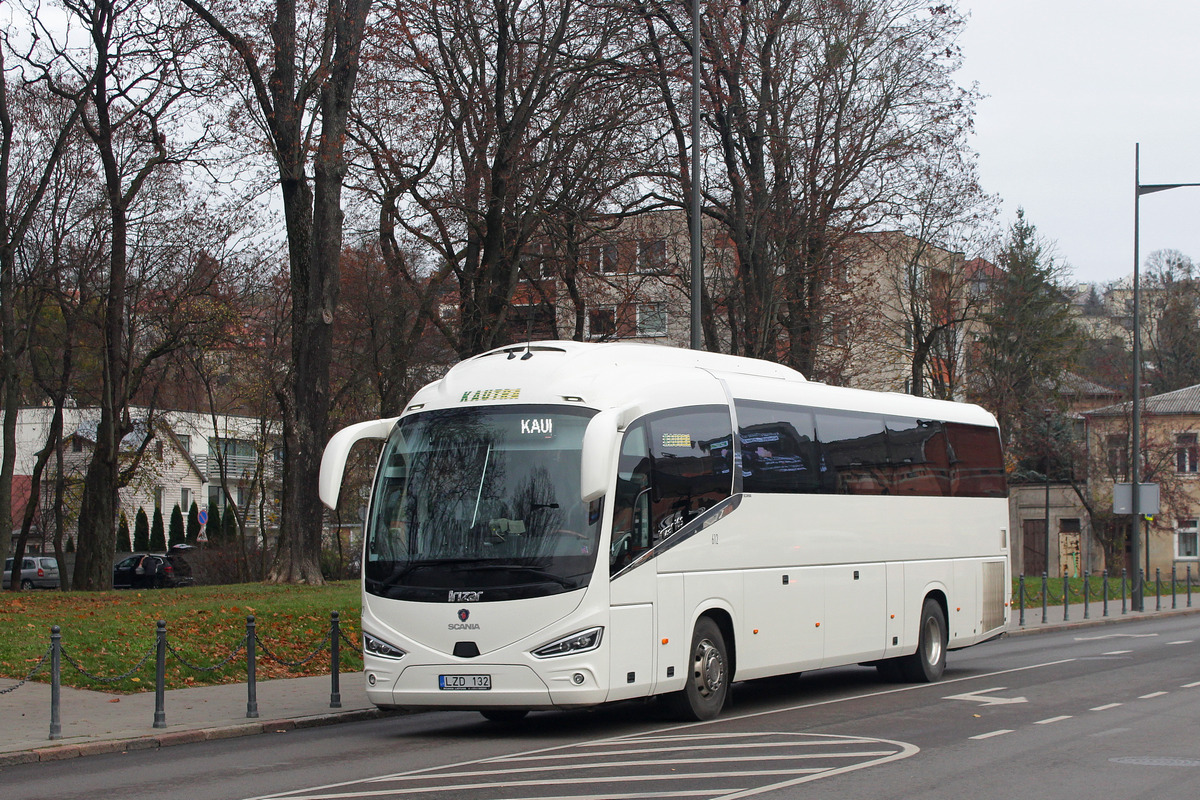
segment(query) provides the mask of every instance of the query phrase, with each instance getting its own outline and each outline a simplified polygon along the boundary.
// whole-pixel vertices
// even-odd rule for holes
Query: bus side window
[[[729,496],[732,486],[732,425],[727,409],[702,410],[698,409],[678,412],[653,419],[650,426],[650,449],[653,465],[652,516],[652,530],[655,542],[668,538],[701,513]]]

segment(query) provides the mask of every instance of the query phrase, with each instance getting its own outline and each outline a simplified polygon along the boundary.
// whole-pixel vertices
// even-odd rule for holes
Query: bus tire
[[[729,661],[724,638],[717,624],[706,615],[697,621],[692,638],[684,690],[673,697],[673,705],[677,715],[683,719],[701,721],[710,720],[718,716],[725,705],[729,688]]]
[[[944,673],[948,635],[945,615],[940,604],[932,598],[926,598],[922,610],[917,651],[903,660],[902,668],[905,679],[911,682],[926,683],[939,681]]]
[[[481,715],[486,719],[491,722],[503,724],[510,724],[518,722],[523,719],[529,713],[528,709],[492,709],[480,711]]]

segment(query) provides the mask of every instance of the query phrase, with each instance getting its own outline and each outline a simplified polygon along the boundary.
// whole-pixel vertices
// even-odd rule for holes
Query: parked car
[[[25,590],[36,588],[56,589],[60,588],[60,576],[57,562],[55,558],[35,555],[28,555],[23,557],[20,579],[20,587]],[[5,561],[2,584],[3,589],[9,589],[14,559],[10,557]]]
[[[179,553],[163,554],[135,553],[118,562],[114,567],[113,576],[113,589],[145,589],[172,588],[193,584],[193,577],[191,567]]]

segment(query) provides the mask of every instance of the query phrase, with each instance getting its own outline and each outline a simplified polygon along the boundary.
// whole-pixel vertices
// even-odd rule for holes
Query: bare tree
[[[908,0],[857,0],[835,3],[795,0],[742,3],[730,1],[711,6],[702,23],[706,144],[718,155],[706,162],[705,213],[716,220],[736,248],[736,285],[724,303],[729,309],[731,350],[746,355],[784,360],[807,374],[822,373],[821,348],[833,344],[854,321],[839,318],[838,296],[853,288],[844,285],[843,244],[853,235],[892,215],[900,189],[912,176],[912,168],[943,139],[969,121],[972,94],[959,89],[950,76],[958,61],[953,41],[962,20],[949,8]],[[689,3],[642,3],[656,64],[685,63],[691,42],[686,19]],[[678,80],[665,80],[662,90],[682,162],[691,137],[681,127],[688,117],[677,110],[672,99],[683,91]],[[691,185],[681,165],[682,185]]]
[[[371,0],[349,0],[305,7],[292,0],[250,5],[184,0],[185,5],[210,26],[235,54],[250,88],[248,95],[262,125],[280,179],[288,241],[291,295],[291,374],[288,389],[280,394],[286,454],[283,477],[283,511],[278,548],[269,579],[283,583],[323,583],[320,562],[323,510],[315,490],[329,417],[329,378],[343,236],[341,197],[347,168],[344,154],[349,120]]]
[[[522,251],[545,233],[545,218],[588,212],[615,182],[605,175],[591,197],[583,198],[570,187],[583,172],[585,156],[596,154],[604,137],[612,135],[616,107],[632,112],[618,120],[631,129],[640,112],[636,100],[630,108],[626,66],[619,57],[629,45],[631,20],[618,8],[572,0],[544,0],[485,3],[474,0],[455,0],[398,7],[387,33],[389,67],[403,76],[405,89],[420,107],[405,132],[433,145],[408,160],[381,155],[401,150],[382,133],[387,125],[372,119],[362,141],[372,147],[385,192],[384,257],[392,257],[386,234],[396,224],[436,255],[430,285],[439,286],[452,279],[460,312],[455,324],[434,320],[462,358],[507,341],[509,309],[520,275]]]

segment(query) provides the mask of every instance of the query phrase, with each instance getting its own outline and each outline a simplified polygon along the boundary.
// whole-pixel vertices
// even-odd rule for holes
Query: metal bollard
[[[247,669],[247,705],[246,718],[257,718],[259,715],[256,696],[256,655],[255,646],[256,642],[255,629],[255,617],[251,614],[247,619],[246,635]]]
[[[49,740],[57,740],[62,738],[60,713],[61,693],[61,629],[56,625],[51,627],[51,713],[49,735]]]
[[[1155,585],[1156,601],[1156,610],[1161,611],[1162,607],[1161,588],[1161,569],[1156,567],[1156,581]]]
[[[1192,607],[1191,586],[1191,576],[1190,563],[1186,569],[1186,583],[1187,581],[1186,592],[1187,600],[1186,605],[1188,608]]]
[[[153,728],[167,728],[165,717],[165,669],[166,645],[166,622],[160,619],[157,623],[156,638],[156,669],[155,708],[153,722]]]
[[[1107,569],[1103,571],[1103,577],[1102,581],[1103,585],[1103,617],[1108,617],[1109,615],[1108,607],[1109,593],[1109,578]]]
[[[1085,570],[1083,573],[1083,607],[1084,605],[1083,617],[1085,620],[1090,619],[1089,606],[1089,573]]]
[[[331,685],[330,708],[342,708],[340,695],[339,676],[340,647],[339,638],[340,633],[339,622],[339,612],[334,610],[331,614]]]
[[[1048,576],[1046,572],[1042,572],[1042,623],[1045,624],[1048,618],[1047,610],[1048,586]]]
[[[1122,568],[1121,589],[1121,597],[1122,601],[1121,606],[1121,611],[1122,615],[1127,614],[1127,598],[1126,594],[1127,584],[1127,568]]]
[[[1063,595],[1063,600],[1064,622],[1069,621],[1069,596],[1070,592],[1069,579],[1064,570],[1063,585],[1062,583]]]
[[[1176,569],[1176,565],[1172,563],[1171,572],[1171,609],[1177,609]]]
[[[1019,621],[1019,625],[1023,627],[1025,624],[1025,608],[1024,603],[1025,591],[1024,582],[1025,578],[1023,574],[1019,576],[1018,587]]]

